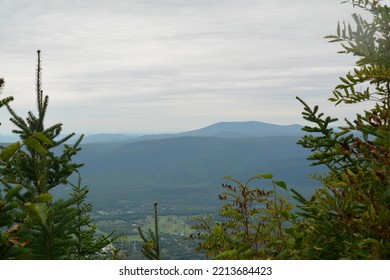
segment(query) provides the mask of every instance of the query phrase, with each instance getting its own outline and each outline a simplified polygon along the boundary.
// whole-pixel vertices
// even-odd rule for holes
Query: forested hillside
[[[199,209],[205,209],[213,205],[224,176],[234,176],[243,180],[253,174],[261,172],[272,172],[284,178],[291,186],[295,186],[304,192],[310,193],[316,182],[308,177],[316,169],[310,167],[306,159],[309,153],[296,144],[298,137],[279,137],[245,138],[232,139],[201,137],[182,137],[159,140],[155,140],[132,143],[100,143],[83,145],[78,160],[85,163],[83,174],[85,182],[92,186],[90,198],[96,206],[108,206],[109,202],[123,199],[147,202],[160,201],[165,205],[173,207],[198,205]]]

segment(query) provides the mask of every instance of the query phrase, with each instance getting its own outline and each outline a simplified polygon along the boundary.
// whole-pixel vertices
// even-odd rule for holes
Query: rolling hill
[[[154,139],[139,137],[116,142],[85,143],[76,160],[85,164],[81,171],[85,183],[89,185],[90,191],[89,199],[98,207],[113,207],[120,201],[128,201],[136,205],[150,205],[156,200],[162,205],[180,211],[194,212],[215,208],[218,200],[217,195],[221,190],[220,184],[224,182],[223,176],[231,176],[243,181],[250,177],[259,173],[273,173],[278,180],[284,180],[289,185],[307,194],[312,192],[316,183],[308,177],[315,171],[306,159],[308,152],[296,144],[299,138],[299,126],[276,126],[254,122],[248,123],[220,123],[198,130],[176,135],[164,135],[159,139],[157,134]],[[263,133],[258,129],[264,127]],[[275,133],[275,136],[267,136]]]

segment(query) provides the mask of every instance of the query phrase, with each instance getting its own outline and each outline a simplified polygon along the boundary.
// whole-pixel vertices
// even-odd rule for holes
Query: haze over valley
[[[250,177],[259,173],[274,173],[276,177],[297,188],[310,185],[309,174],[315,172],[306,158],[310,152],[296,144],[302,134],[300,125],[281,126],[258,122],[230,122],[228,123],[218,123],[198,130],[175,134],[169,134],[129,137],[121,140],[107,137],[97,142],[81,144],[82,149],[76,160],[85,164],[81,169],[81,174],[91,190],[90,199],[94,200],[97,206],[106,206],[109,200],[116,199],[150,203],[156,201],[174,208],[181,204],[188,207],[197,198],[196,204],[211,207],[215,201],[224,177],[229,176],[244,181]]]
[[[185,237],[189,234],[192,217],[217,213],[220,205],[218,194],[222,192],[221,184],[227,182],[223,177],[230,176],[244,182],[249,178],[260,173],[273,173],[276,179],[285,181],[290,188],[294,188],[308,196],[319,183],[309,178],[317,169],[310,167],[310,162],[305,160],[310,152],[295,144],[303,134],[299,125],[283,126],[251,121],[252,122],[231,122],[217,123],[201,129],[175,134],[136,136],[103,134],[88,136],[74,161],[86,164],[80,170],[84,184],[88,185],[90,191],[88,199],[94,205],[94,217],[103,231],[107,232],[115,228],[129,236],[129,240],[135,241],[139,239],[136,226],[140,224],[146,226],[149,220],[150,226],[154,202],[158,202],[159,213],[166,230],[164,239],[167,243],[172,238],[180,238],[179,243],[189,250],[181,256],[172,255],[173,258],[195,258],[189,242]],[[171,232],[174,223],[182,226],[175,232]],[[261,181],[256,181],[259,187],[270,188]]]

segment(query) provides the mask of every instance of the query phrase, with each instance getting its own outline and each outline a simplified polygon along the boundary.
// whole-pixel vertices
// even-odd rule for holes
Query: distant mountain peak
[[[203,128],[191,131],[185,132],[178,135],[183,136],[193,136],[216,137],[232,138],[245,137],[254,137],[277,136],[293,136],[300,135],[302,126],[296,124],[290,125],[279,125],[273,124],[257,121],[245,121],[243,122],[219,122]]]
[[[301,130],[302,126],[297,124],[289,125],[280,125],[256,121],[226,122],[218,122],[202,128],[177,134],[161,134],[143,135],[113,134],[105,133],[89,135],[83,141],[83,143],[114,142],[120,142],[124,141],[129,142],[138,142],[148,140],[153,140],[182,137],[207,137],[230,138],[264,137],[275,136],[300,136],[304,134]]]

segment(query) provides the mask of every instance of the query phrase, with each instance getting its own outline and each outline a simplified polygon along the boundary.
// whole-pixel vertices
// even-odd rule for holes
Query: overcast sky
[[[80,133],[113,132],[135,133],[154,132],[176,132],[195,129],[221,121],[245,121],[254,120],[279,124],[304,123],[301,116],[302,105],[294,98],[299,95],[310,104],[319,104],[324,111],[344,117],[354,111],[346,106],[335,107],[326,101],[341,75],[351,69],[355,60],[351,56],[337,54],[340,45],[328,43],[323,36],[336,33],[337,21],[351,21],[351,12],[362,12],[338,0],[104,0],[97,1],[58,0],[0,0],[0,76],[7,80],[2,96],[14,95],[13,108],[24,118],[29,110],[35,111],[35,84],[36,50],[41,49],[43,72],[43,90],[50,98],[46,125],[62,122],[65,130]],[[0,113],[1,122],[0,133],[7,134],[10,127],[7,114],[3,108]]]

